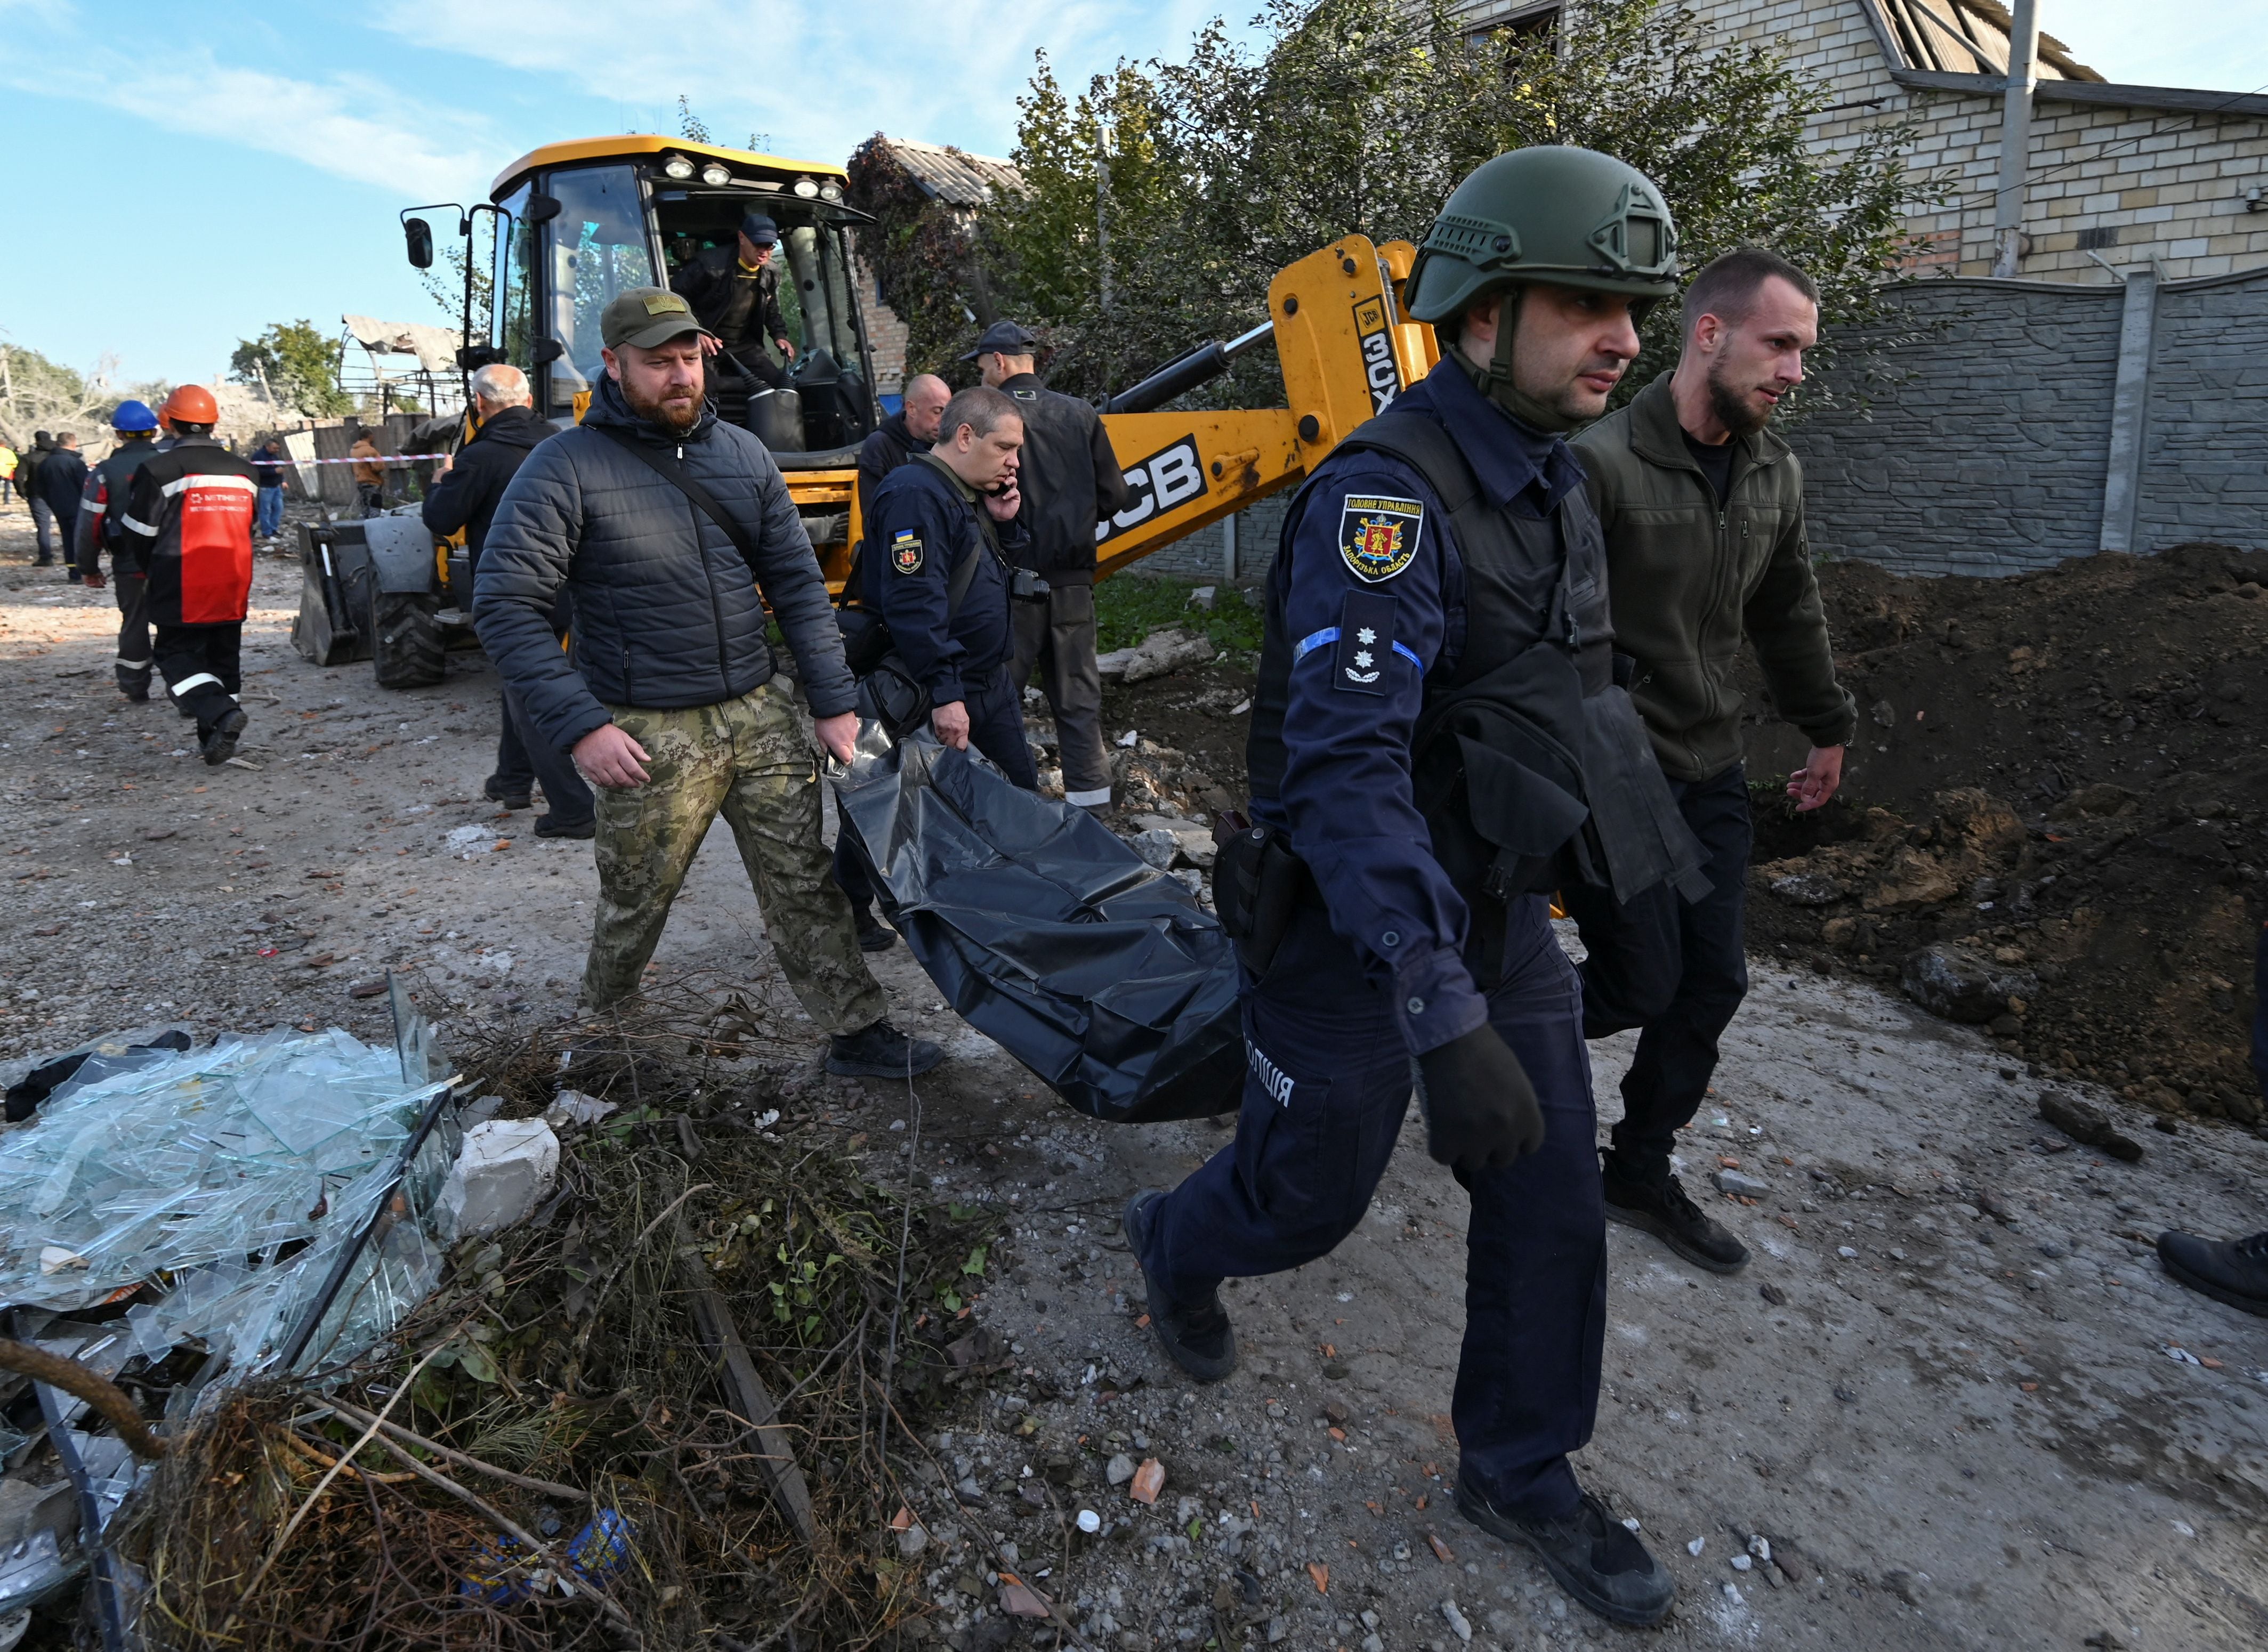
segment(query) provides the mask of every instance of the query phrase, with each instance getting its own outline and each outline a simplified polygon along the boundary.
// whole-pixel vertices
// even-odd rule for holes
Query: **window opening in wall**
[[[1474,46],[1484,45],[1491,37],[1506,33],[1525,36],[1550,37],[1557,33],[1565,0],[1527,0],[1524,4],[1508,4],[1491,16],[1478,18],[1468,15],[1466,38]]]

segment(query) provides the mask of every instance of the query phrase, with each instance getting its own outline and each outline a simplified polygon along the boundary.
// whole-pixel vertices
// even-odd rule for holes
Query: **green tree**
[[[271,324],[258,339],[241,341],[231,357],[230,376],[235,382],[262,386],[275,401],[291,404],[308,417],[333,416],[354,410],[354,400],[340,388],[339,375],[343,346],[325,337],[308,319],[302,319],[293,322]]]
[[[1904,164],[1908,133],[1889,126],[1828,153],[1805,140],[1829,94],[1769,43],[1725,43],[1684,6],[1659,0],[1582,0],[1550,31],[1470,35],[1439,4],[1420,11],[1399,0],[1271,0],[1257,50],[1240,44],[1218,20],[1198,33],[1185,60],[1120,65],[1075,98],[1063,91],[1043,55],[1024,99],[1016,156],[1026,187],[984,217],[979,249],[1004,310],[1049,332],[1054,383],[1083,394],[1119,387],[1197,341],[1241,332],[1264,316],[1267,283],[1282,266],[1350,231],[1378,240],[1420,239],[1454,184],[1491,155],[1535,143],[1582,144],[1624,158],[1660,181],[1681,225],[1689,270],[1740,244],[1772,246],[1817,279],[1830,327],[1882,320],[1880,283],[1903,248],[1903,215],[1926,191]],[[1258,350],[1189,400],[1209,405],[1250,405],[1281,395],[1272,361]],[[1643,328],[1644,352],[1624,396],[1675,355],[1676,318],[1660,307]]]

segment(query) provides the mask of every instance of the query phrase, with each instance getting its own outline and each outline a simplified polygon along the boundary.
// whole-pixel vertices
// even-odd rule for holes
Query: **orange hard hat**
[[[159,409],[161,419],[169,424],[176,421],[191,423],[210,425],[218,422],[217,401],[210,390],[201,385],[191,384],[175,387]]]

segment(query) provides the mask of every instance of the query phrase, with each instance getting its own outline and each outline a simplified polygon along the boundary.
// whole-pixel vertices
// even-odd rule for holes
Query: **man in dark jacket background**
[[[471,385],[480,429],[462,450],[436,465],[434,484],[421,509],[422,521],[438,538],[463,531],[475,589],[487,535],[504,490],[527,454],[554,430],[534,414],[526,375],[510,364],[492,363],[473,373]],[[593,804],[590,791],[565,753],[532,732],[508,682],[503,686],[497,764],[484,785],[484,794],[510,811],[529,807],[533,785],[540,780],[549,808],[534,825],[538,837],[590,838],[593,833]],[[564,637],[569,620],[563,595],[553,616],[555,635]]]
[[[66,579],[75,581],[80,576],[73,558],[80,501],[88,474],[75,431],[57,432],[51,450],[46,456],[37,474],[38,499],[47,506],[57,530]],[[43,565],[47,560],[43,542],[39,561]]]
[[[671,288],[687,299],[709,337],[706,352],[727,354],[758,381],[776,390],[790,384],[786,372],[765,353],[768,340],[790,363],[797,355],[779,300],[779,271],[776,264],[779,238],[776,222],[764,213],[745,213],[733,244],[710,247],[677,268],[671,277]],[[711,380],[709,393],[730,423],[742,424],[747,393],[746,381],[727,370]]]
[[[31,446],[19,454],[14,481],[18,493],[26,500],[34,522],[36,548],[34,566],[52,566],[55,554],[51,543],[54,529],[54,515],[38,489],[38,472],[53,450],[54,441],[51,432],[37,430]],[[63,552],[68,558],[69,540],[64,540]]]
[[[953,393],[945,381],[935,374],[922,373],[908,380],[903,386],[901,411],[886,418],[862,444],[858,462],[858,495],[863,533],[873,521],[874,492],[885,477],[918,454],[929,451],[938,437],[940,419]]]
[[[1802,272],[1771,253],[1749,247],[1719,257],[1697,275],[1683,298],[1685,336],[1678,363],[1574,441],[1605,533],[1616,650],[1636,661],[1630,689],[1686,822],[1705,848],[1711,893],[1690,905],[1660,888],[1623,906],[1595,888],[1563,892],[1593,956],[1583,968],[1584,1033],[1590,1039],[1643,1027],[1603,1169],[1607,1215],[1655,1236],[1697,1265],[1724,1274],[1746,1266],[1746,1248],[1692,1202],[1670,1171],[1675,1132],[1693,1119],[1714,1073],[1719,1039],[1745,996],[1744,902],[1752,828],[1740,723],[1744,694],[1734,678],[1742,645],[1754,644],[1775,709],[1813,743],[1805,764],[1786,784],[1800,811],[1824,805],[1840,784],[1844,748],[1856,731],[1855,702],[1839,683],[1808,544],[1800,460],[1766,426],[1778,404],[1802,378],[1802,352],[1817,341],[1817,290]]]
[[[252,454],[258,489],[255,501],[254,534],[257,540],[274,540],[281,532],[285,459],[282,437],[270,434]]]
[[[1019,471],[1031,540],[1017,564],[1035,570],[1050,586],[1046,600],[1015,603],[1014,678],[1020,692],[1038,663],[1043,689],[1054,716],[1067,802],[1094,811],[1106,810],[1111,800],[1111,778],[1101,730],[1101,688],[1094,606],[1096,525],[1129,503],[1130,492],[1099,415],[1088,403],[1047,389],[1033,370],[1037,336],[1013,322],[1002,321],[989,328],[966,358],[977,362],[983,383],[1008,393],[1022,416],[1026,437]]]
[[[600,898],[584,992],[593,1009],[616,1004],[637,990],[689,864],[720,810],[733,829],[784,973],[812,1019],[831,1035],[826,1065],[834,1074],[901,1077],[934,1067],[942,1051],[890,1026],[883,995],[859,954],[850,905],[828,872],[815,755],[764,635],[767,601],[793,657],[822,745],[847,762],[856,732],[855,691],[823,577],[779,468],[754,436],[720,422],[703,400],[703,330],[683,297],[659,288],[630,288],[608,305],[600,319],[606,370],[582,425],[539,445],[510,481],[486,535],[473,613],[482,643],[523,704],[535,735],[571,753],[596,787]],[[571,592],[575,621],[571,653],[559,650],[552,617],[562,588]]]

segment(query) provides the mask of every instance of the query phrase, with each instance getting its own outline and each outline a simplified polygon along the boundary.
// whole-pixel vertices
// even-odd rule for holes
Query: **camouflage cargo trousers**
[[[858,948],[854,920],[822,843],[821,797],[816,758],[786,689],[774,680],[736,700],[681,710],[610,707],[615,723],[646,751],[647,782],[630,788],[595,787],[599,907],[585,980],[585,999],[593,1009],[609,1006],[636,991],[691,862],[720,809],[730,826],[757,896],[770,941],[792,989],[823,1032],[848,1032],[870,1025],[886,1014],[886,1001]]]

